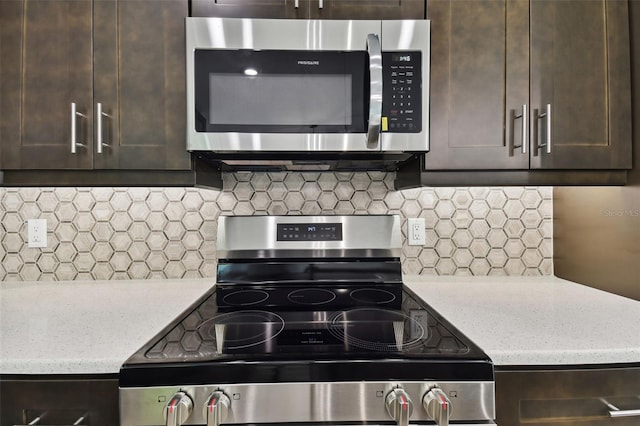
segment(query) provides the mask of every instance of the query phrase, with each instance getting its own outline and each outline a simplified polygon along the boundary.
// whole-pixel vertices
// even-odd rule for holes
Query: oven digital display
[[[294,223],[292,224],[277,224],[277,241],[342,241],[342,223]]]

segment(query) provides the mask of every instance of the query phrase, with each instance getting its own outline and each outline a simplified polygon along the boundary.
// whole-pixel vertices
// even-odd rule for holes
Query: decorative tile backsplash
[[[552,275],[552,189],[543,187],[467,188],[424,188],[393,191],[393,173],[247,173],[225,174],[223,191],[191,188],[0,188],[0,280],[23,281],[30,280],[126,279],[198,277],[214,277],[216,265],[216,223],[219,215],[264,215],[399,214],[402,219],[402,233],[406,237],[406,218],[422,217],[426,219],[426,246],[403,246],[403,269],[406,274],[471,275]],[[27,248],[27,219],[46,218],[48,231],[48,248]]]

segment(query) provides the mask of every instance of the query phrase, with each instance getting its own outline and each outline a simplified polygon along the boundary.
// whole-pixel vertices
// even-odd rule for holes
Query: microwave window
[[[250,125],[303,126],[307,127],[324,126],[350,126],[352,122],[352,74],[261,74],[250,76],[225,73],[209,73],[209,123],[213,125]]]
[[[194,94],[195,130],[199,132],[224,133],[362,133],[366,131],[369,105],[369,79],[368,56],[365,51],[330,51],[198,49],[194,52]]]

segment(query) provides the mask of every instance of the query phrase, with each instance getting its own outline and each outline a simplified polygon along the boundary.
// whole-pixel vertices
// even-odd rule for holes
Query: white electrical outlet
[[[408,244],[411,245],[425,245],[425,218],[409,218],[408,221],[408,230],[407,228]]]
[[[33,248],[42,248],[47,247],[47,223],[46,219],[28,219],[28,247]]]

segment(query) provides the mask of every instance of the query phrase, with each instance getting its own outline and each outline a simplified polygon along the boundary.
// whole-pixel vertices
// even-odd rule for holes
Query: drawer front
[[[10,377],[0,377],[0,425],[26,425],[41,416],[39,424],[55,426],[60,425],[72,425],[79,421],[78,425],[91,426],[113,426],[119,424],[118,392],[118,378],[37,378],[12,376]]]
[[[495,371],[497,423],[503,425],[552,426],[563,424],[569,424],[579,426],[601,426],[608,425],[623,426],[640,424],[640,367],[557,370],[539,370]]]

